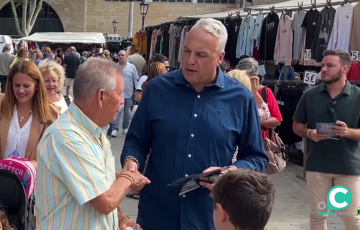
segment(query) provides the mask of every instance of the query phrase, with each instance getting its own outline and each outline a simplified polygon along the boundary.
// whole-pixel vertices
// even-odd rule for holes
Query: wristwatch
[[[310,140],[311,139],[310,135],[311,129],[308,129],[307,132],[307,136]]]

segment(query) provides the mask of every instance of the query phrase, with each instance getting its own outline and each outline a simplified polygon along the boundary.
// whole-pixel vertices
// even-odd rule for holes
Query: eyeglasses
[[[334,108],[337,103],[337,101],[335,100],[333,100],[329,103],[327,112],[330,114],[334,114],[335,112],[335,108]]]

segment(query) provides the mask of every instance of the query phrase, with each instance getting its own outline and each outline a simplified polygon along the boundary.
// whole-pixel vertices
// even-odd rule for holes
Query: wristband
[[[135,182],[134,178],[130,175],[125,173],[121,173],[119,176],[119,177],[123,177],[128,179],[129,181],[130,179],[131,185],[132,187],[135,183]]]
[[[310,140],[311,139],[310,135],[311,129],[308,129],[307,132],[307,136]]]

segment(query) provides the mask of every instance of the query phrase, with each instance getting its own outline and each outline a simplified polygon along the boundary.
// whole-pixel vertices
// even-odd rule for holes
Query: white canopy
[[[104,35],[101,33],[76,32],[75,32],[48,32],[44,33],[35,33],[30,36],[21,38],[21,40],[27,41],[30,42],[35,42],[42,43],[40,42],[53,43],[57,43],[68,44],[75,43],[96,44],[105,44],[106,42]]]
[[[269,8],[273,6],[275,7],[275,10],[286,9],[290,10],[293,9],[298,9],[298,2],[303,2],[303,8],[310,8],[311,6],[311,0],[291,0],[287,1],[281,2],[280,3],[261,5],[257,5],[247,8],[252,9],[252,14],[258,15],[260,9],[263,9],[263,12],[266,13],[270,12]],[[207,17],[220,19],[228,17],[229,13],[233,13],[233,17],[236,12],[240,12],[240,16],[245,16],[249,13],[243,9],[235,9],[237,10],[233,10],[222,12],[213,13],[196,15],[183,16],[179,17],[183,19],[190,18],[202,18]],[[316,0],[316,6],[317,4],[319,10],[321,10],[324,6],[326,4],[326,0]],[[335,9],[345,1],[335,0],[331,2],[331,3]],[[353,0],[352,2],[353,6],[359,0]]]

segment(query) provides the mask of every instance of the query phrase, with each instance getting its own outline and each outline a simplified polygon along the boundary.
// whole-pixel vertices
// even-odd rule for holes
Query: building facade
[[[41,11],[32,32],[90,32],[113,33],[112,21],[116,18],[119,23],[116,32],[122,36],[127,36],[128,30],[128,25],[129,3],[127,0],[53,0],[45,1]],[[145,25],[153,25],[174,20],[180,16],[189,15],[210,13],[230,10],[237,8],[236,0],[151,0],[145,21]],[[0,0],[0,34],[5,34],[13,36],[17,35],[15,24],[9,0]],[[133,29],[133,33],[141,29],[140,1],[135,1],[134,8]],[[18,15],[21,15],[21,7],[18,7]]]

